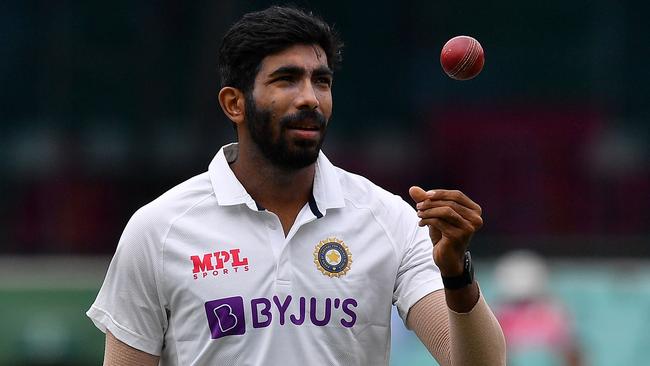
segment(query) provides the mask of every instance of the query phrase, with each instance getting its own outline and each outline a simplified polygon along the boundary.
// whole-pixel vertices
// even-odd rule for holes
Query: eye
[[[275,83],[289,83],[293,82],[294,78],[292,76],[288,75],[283,75],[281,76],[276,77],[270,82]]]
[[[331,77],[323,76],[324,77],[319,77],[316,79],[316,83],[328,86],[328,87],[332,85],[332,79]]]

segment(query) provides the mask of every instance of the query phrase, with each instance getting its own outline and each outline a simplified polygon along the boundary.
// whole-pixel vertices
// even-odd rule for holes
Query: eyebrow
[[[303,75],[307,72],[304,68],[297,66],[291,65],[286,66],[282,66],[270,73],[267,77],[271,78],[282,75]],[[314,69],[312,74],[321,76],[325,75],[329,76],[333,76],[333,71],[329,67],[325,66],[321,66],[315,69]]]

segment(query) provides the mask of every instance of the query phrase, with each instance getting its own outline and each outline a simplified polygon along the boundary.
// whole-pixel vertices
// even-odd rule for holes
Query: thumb
[[[427,194],[421,187],[417,186],[413,186],[409,188],[409,194],[413,200],[417,203],[418,203],[427,199]]]

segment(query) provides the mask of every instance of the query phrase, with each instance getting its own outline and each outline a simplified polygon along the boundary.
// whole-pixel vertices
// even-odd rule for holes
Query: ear
[[[245,112],[245,103],[244,94],[239,89],[232,87],[225,87],[220,90],[218,97],[221,107],[227,117],[236,124],[239,125],[244,122]]]

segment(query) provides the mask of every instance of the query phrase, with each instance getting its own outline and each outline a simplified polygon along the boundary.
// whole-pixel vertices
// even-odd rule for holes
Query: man
[[[102,288],[87,315],[107,334],[105,365],[328,365],[387,365],[389,358],[391,304],[395,304],[404,320],[442,365],[504,365],[505,349],[502,331],[480,293],[466,252],[471,236],[482,224],[480,207],[459,191],[410,189],[409,193],[417,204],[417,213],[405,202],[363,178],[334,167],[320,150],[332,110],[333,69],[340,60],[340,42],[329,26],[318,17],[292,8],[274,7],[245,15],[225,35],[218,58],[223,85],[218,98],[225,115],[237,126],[238,143],[222,147],[206,172],[179,185],[135,213],[123,234]]]
[[[500,302],[495,313],[501,325],[507,342],[508,354],[508,366],[536,365],[583,366],[583,357],[573,320],[560,298],[553,296],[549,281],[550,270],[544,258],[538,254],[528,250],[518,250],[506,254],[496,262],[494,274],[496,291]]]

